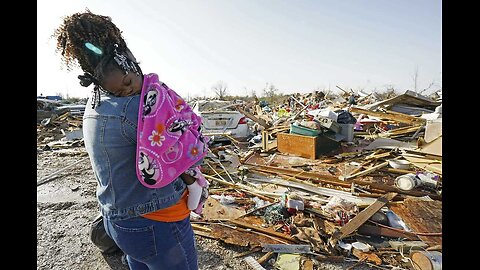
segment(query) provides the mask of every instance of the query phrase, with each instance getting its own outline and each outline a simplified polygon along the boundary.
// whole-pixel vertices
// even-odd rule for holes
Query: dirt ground
[[[128,266],[122,263],[122,252],[111,255],[103,255],[90,241],[88,233],[90,223],[98,213],[97,202],[95,196],[96,183],[89,160],[83,146],[65,149],[44,151],[40,149],[37,150],[37,183],[47,176],[78,161],[78,163],[58,173],[56,178],[37,187],[37,269],[67,269],[71,270],[82,269],[93,269],[104,270],[108,269],[127,270]],[[203,270],[212,269],[251,269],[242,259],[234,256],[250,249],[231,245],[212,239],[196,236],[196,240],[199,257],[199,269]],[[320,263],[316,269],[323,269],[336,270],[345,269],[355,263]],[[251,254],[256,260],[265,253],[260,252]],[[364,266],[359,266],[354,269],[377,269]],[[267,265],[265,269],[275,269],[272,265]]]

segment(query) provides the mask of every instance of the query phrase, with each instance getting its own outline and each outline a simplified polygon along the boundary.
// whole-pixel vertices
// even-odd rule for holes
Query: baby
[[[119,52],[116,43],[111,52],[112,58],[105,57],[103,61],[114,60],[103,65],[103,69],[96,72],[102,75],[102,82],[111,89],[116,89],[114,93],[117,96],[128,96],[140,93],[140,103],[138,115],[137,138],[136,158],[137,162],[136,170],[139,181],[148,188],[161,188],[172,182],[179,177],[187,184],[188,192],[188,208],[201,215],[203,203],[208,195],[208,183],[200,171],[200,166],[207,151],[207,142],[200,132],[201,118],[194,113],[189,105],[175,92],[159,80],[156,74],[142,74],[131,52]],[[87,43],[85,47],[97,54],[103,52],[93,44]],[[81,79],[94,78],[85,73]]]
[[[157,188],[165,186],[180,176],[185,182],[189,191],[188,200],[188,208],[200,214],[203,204],[202,198],[206,199],[208,195],[207,189],[208,183],[202,174],[199,166],[207,152],[207,142],[200,132],[201,118],[194,113],[191,108],[180,96],[159,80],[156,74],[144,74],[138,121],[137,142],[137,175],[142,184],[151,188]]]

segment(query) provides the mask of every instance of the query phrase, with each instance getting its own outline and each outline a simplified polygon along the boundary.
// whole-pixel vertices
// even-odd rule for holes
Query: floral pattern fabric
[[[189,105],[174,91],[158,79],[158,75],[152,73],[145,75],[141,93],[137,135],[137,176],[142,184],[150,188],[159,188],[168,185],[194,164],[201,160],[206,154],[207,147],[206,140],[200,132],[201,118],[194,113]]]

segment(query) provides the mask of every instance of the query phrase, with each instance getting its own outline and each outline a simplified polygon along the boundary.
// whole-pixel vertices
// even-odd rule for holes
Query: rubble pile
[[[404,94],[382,100],[375,95],[356,95],[350,92],[343,95],[326,95],[321,92],[291,95],[283,104],[272,106],[262,101],[243,104],[236,107],[254,122],[248,148],[235,145],[212,146],[202,168],[211,184],[211,196],[205,205],[203,216],[191,220],[196,234],[215,239],[231,244],[251,247],[251,253],[244,254],[245,261],[254,269],[318,269],[321,262],[356,261],[354,266],[365,265],[381,269],[441,269],[442,245],[442,154],[441,150],[442,134],[441,102],[408,90]],[[251,255],[261,250],[265,255],[257,259]]]
[[[196,235],[243,247],[250,247],[250,251],[240,255],[252,269],[319,269],[320,264],[326,262],[356,262],[349,270],[363,264],[377,269],[441,269],[442,247],[442,114],[441,92],[430,98],[408,90],[403,94],[383,99],[377,93],[349,92],[340,88],[344,94],[338,95],[317,91],[307,94],[292,94],[282,104],[271,105],[261,100],[236,104],[236,109],[250,119],[251,135],[245,143],[232,139],[232,144],[212,144],[201,168],[210,184],[210,193],[201,217],[192,213],[191,220]],[[47,150],[64,147],[81,146],[82,138],[74,133],[81,129],[81,118],[66,114],[42,120],[37,126],[37,143],[40,149]],[[255,259],[255,255],[261,251],[261,256]]]
[[[43,119],[37,123],[37,149],[42,150],[49,150],[74,147],[83,146],[82,115],[73,115],[67,111],[60,115],[54,114],[47,118]]]

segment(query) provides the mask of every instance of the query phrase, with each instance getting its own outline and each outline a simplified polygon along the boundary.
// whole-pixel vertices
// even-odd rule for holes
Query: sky
[[[438,0],[230,0],[135,0],[37,0],[37,95],[54,95],[60,93],[64,96],[84,98],[90,96],[92,85],[88,88],[80,86],[77,76],[83,73],[80,68],[68,72],[61,64],[60,55],[55,52],[55,40],[51,37],[54,31],[62,22],[62,17],[87,9],[97,14],[110,16],[112,20],[122,32],[128,46],[139,61],[143,73],[157,73],[162,81],[183,97],[215,96],[212,86],[221,81],[227,84],[227,95],[251,95],[253,91],[260,96],[267,84],[275,86],[280,93],[307,93],[316,90],[329,90],[339,92],[336,85],[346,89],[380,92],[392,87],[399,92],[415,89],[414,77],[416,73],[418,91],[433,85],[425,94],[440,89],[442,85],[442,2]]]

